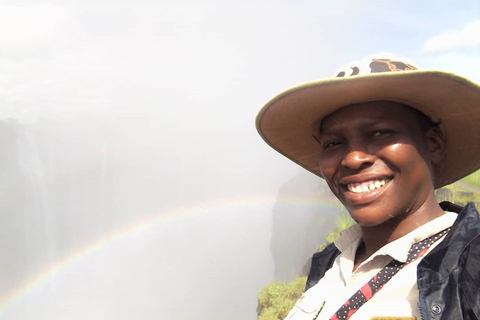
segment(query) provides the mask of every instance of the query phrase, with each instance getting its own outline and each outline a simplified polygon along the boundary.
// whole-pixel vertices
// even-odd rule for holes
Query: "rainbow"
[[[279,199],[275,196],[247,196],[240,198],[224,199],[201,203],[196,205],[177,208],[165,213],[158,214],[151,218],[145,219],[105,235],[101,238],[91,243],[80,248],[73,253],[59,260],[47,267],[28,279],[12,291],[0,304],[0,317],[4,314],[6,310],[17,303],[35,289],[45,283],[50,279],[63,270],[80,262],[88,256],[106,248],[110,245],[118,241],[138,234],[156,226],[156,225],[163,224],[193,216],[198,216],[221,210],[229,210],[240,209],[245,210],[245,207],[266,206],[280,204],[304,206],[316,208],[339,208],[338,202],[332,200],[326,201],[322,201],[298,197],[283,198]]]

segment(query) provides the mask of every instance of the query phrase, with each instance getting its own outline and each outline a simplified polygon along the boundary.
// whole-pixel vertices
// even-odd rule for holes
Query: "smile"
[[[379,189],[386,185],[389,181],[384,179],[380,180],[373,180],[360,183],[351,183],[346,185],[347,188],[350,192],[359,194],[361,193],[365,193],[370,192],[374,190]]]

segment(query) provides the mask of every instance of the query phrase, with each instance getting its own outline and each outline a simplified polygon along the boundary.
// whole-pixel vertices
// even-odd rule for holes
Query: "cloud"
[[[480,84],[480,55],[462,52],[447,52],[432,56],[424,57],[425,69],[442,70],[455,73],[455,74],[460,75]]]
[[[422,49],[423,52],[427,53],[431,53],[444,52],[470,47],[480,46],[480,19],[471,22],[467,24],[460,30],[446,30],[442,32],[438,35],[432,37],[427,40]]]
[[[58,7],[54,7],[47,5],[15,6],[9,5],[0,5],[0,47],[21,46],[26,46],[35,45],[53,40],[58,30],[58,25],[66,19],[65,11]]]

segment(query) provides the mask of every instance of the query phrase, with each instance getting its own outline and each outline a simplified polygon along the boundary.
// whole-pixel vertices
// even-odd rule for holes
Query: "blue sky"
[[[160,215],[181,212],[183,217],[113,244],[64,269],[61,275],[44,278],[42,284],[0,314],[0,319],[106,319],[107,315],[120,320],[142,315],[142,319],[185,319],[194,311],[200,319],[214,319],[233,309],[241,310],[235,319],[255,318],[256,292],[274,278],[275,262],[271,251],[275,214],[284,209],[299,214],[290,220],[300,232],[313,223],[305,217],[321,209],[312,205],[324,184],[269,148],[255,132],[254,119],[261,106],[277,93],[300,82],[329,77],[343,64],[383,51],[411,59],[422,69],[438,69],[454,72],[480,83],[480,1],[219,1],[76,1],[2,1],[0,5],[0,121],[9,119],[18,127],[2,141],[4,149],[12,151],[0,172],[4,182],[4,193],[0,195],[1,241],[4,248],[0,266],[0,300],[4,300],[34,278],[109,235]],[[299,270],[317,244],[294,238],[300,256],[289,256]],[[220,211],[218,203],[233,203],[239,206]],[[195,270],[186,269],[187,261],[195,260]],[[328,228],[319,226],[319,241]],[[261,199],[254,206],[248,199]],[[125,289],[125,280],[134,290]],[[181,304],[187,300],[190,310]],[[226,299],[237,293],[237,299]]]

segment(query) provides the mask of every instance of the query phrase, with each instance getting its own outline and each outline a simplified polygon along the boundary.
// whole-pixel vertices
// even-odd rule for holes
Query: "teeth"
[[[360,184],[349,184],[348,183],[347,188],[350,192],[357,193],[362,193],[371,191],[382,187],[386,184],[386,180],[376,180],[378,181],[373,181]]]

